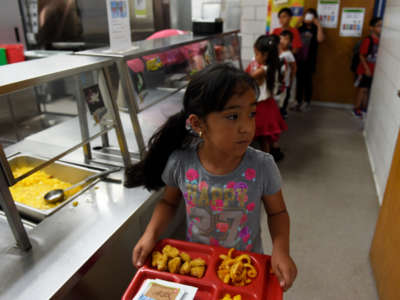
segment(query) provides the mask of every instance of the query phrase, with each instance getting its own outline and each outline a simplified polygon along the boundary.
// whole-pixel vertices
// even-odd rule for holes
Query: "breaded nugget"
[[[183,275],[186,275],[190,273],[190,263],[187,261],[181,266],[180,271],[179,273]]]
[[[172,245],[167,245],[162,249],[162,253],[166,255],[171,258],[174,258],[178,256],[179,254],[179,250],[177,248],[170,246]]]
[[[162,257],[162,254],[158,251],[154,251],[152,254],[152,266],[155,267],[157,266],[157,263],[161,255]]]
[[[190,270],[190,274],[193,276],[198,278],[202,278],[204,274],[205,270],[205,266],[195,266],[197,267],[192,267]]]
[[[168,263],[168,268],[169,272],[174,273],[178,273],[179,269],[180,270],[181,263],[181,259],[180,257],[177,257],[170,259]]]
[[[164,254],[162,254],[158,257],[157,262],[157,269],[160,271],[166,271],[167,269],[168,256]]]
[[[204,260],[200,258],[197,258],[195,259],[191,261],[190,260],[190,265],[192,268],[195,267],[205,266],[205,264],[206,264]]]
[[[191,259],[190,255],[184,252],[180,252],[179,255],[181,257],[183,261],[187,262],[191,260]]]

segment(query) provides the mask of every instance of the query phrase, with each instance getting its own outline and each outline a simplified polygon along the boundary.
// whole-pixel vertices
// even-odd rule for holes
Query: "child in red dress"
[[[259,140],[262,151],[271,153],[276,161],[282,160],[284,156],[280,149],[278,142],[281,133],[288,128],[281,115],[280,110],[273,97],[277,92],[279,85],[278,81],[280,69],[280,64],[277,45],[274,39],[270,36],[262,35],[255,41],[254,48],[255,58],[246,69],[246,72],[256,79],[260,88],[260,93],[258,99],[256,114],[256,138]]]

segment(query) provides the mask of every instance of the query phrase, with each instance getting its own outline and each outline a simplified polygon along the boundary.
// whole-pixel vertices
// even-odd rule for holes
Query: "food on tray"
[[[164,254],[159,253],[161,252],[155,251],[152,254],[152,266],[157,268],[159,271],[163,271],[167,270],[167,266],[168,256],[167,256]]]
[[[71,186],[72,184],[55,178],[43,171],[38,171],[12,186],[10,187],[10,191],[14,200],[18,202],[37,209],[45,210],[53,208],[59,205],[61,203],[49,203],[42,197],[48,192],[55,189],[65,189]],[[16,178],[26,173],[32,169],[31,167],[20,167],[13,170],[13,174]],[[64,193],[67,199],[82,189],[78,187]]]
[[[169,260],[168,265],[168,269],[170,273],[178,273],[179,269],[180,271],[181,262],[181,258],[179,257],[174,257],[173,259]]]
[[[218,277],[225,283],[237,286],[243,286],[252,282],[252,280],[257,276],[257,272],[255,268],[251,263],[250,257],[246,254],[241,255],[234,258],[232,257],[233,247],[228,251],[228,255],[219,255],[222,261],[218,268],[217,273]]]
[[[160,271],[168,271],[172,273],[178,273],[182,275],[190,275],[199,278],[203,278],[206,268],[206,263],[204,259],[198,258],[191,260],[190,255],[184,252],[180,252],[177,248],[171,246],[171,245],[167,245],[160,251],[153,251],[152,256],[152,266],[156,268]]]
[[[205,270],[205,266],[195,266],[197,267],[192,267],[190,270],[190,274],[193,276],[198,278],[202,278],[204,274]]]
[[[149,298],[144,298],[144,299],[165,300],[172,300],[177,299],[178,294],[180,293],[180,289],[178,288],[170,287],[166,286],[156,283],[151,283],[150,287],[144,295]]]
[[[230,294],[225,294],[223,298],[220,299],[223,300],[240,300],[242,299],[240,294],[236,295],[235,294],[232,298]]]
[[[174,258],[178,256],[179,254],[179,250],[176,248],[169,245],[167,245],[162,249],[162,253],[166,255],[171,258]]]
[[[190,268],[191,270],[190,263],[191,262],[187,261],[181,266],[179,273],[182,275],[186,275],[190,273]]]
[[[188,262],[189,260],[189,263],[191,259],[190,255],[184,252],[180,252],[179,255],[182,259],[184,262]]]
[[[205,266],[205,261],[203,259],[199,258],[198,258],[196,259],[195,259],[191,261],[190,262],[190,266],[192,267],[196,267]]]

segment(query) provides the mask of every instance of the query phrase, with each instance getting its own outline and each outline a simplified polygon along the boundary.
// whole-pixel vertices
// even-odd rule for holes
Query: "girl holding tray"
[[[282,195],[280,173],[271,155],[254,149],[249,146],[255,135],[255,119],[257,99],[259,92],[257,82],[244,72],[228,64],[217,64],[209,66],[194,75],[184,95],[182,111],[170,117],[164,125],[150,139],[146,158],[126,172],[127,180],[133,185],[143,185],[150,190],[156,190],[165,186],[164,195],[155,208],[151,219],[143,235],[133,250],[133,264],[137,267],[141,267],[155,245],[160,235],[172,219],[182,198],[185,200],[187,220],[187,240],[210,245],[217,245],[238,250],[262,253],[260,230],[260,213],[263,201],[268,217],[268,222],[273,244],[272,259],[272,267],[283,289],[287,290],[292,284],[297,274],[296,266],[289,253],[289,217]]]

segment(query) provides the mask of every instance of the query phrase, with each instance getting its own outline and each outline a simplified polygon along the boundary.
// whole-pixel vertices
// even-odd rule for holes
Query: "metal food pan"
[[[51,175],[59,179],[73,184],[78,182],[89,176],[96,174],[98,171],[83,167],[69,164],[57,161],[43,169],[42,170]],[[32,218],[35,220],[40,221],[52,214],[80,195],[97,181],[95,181],[82,189],[82,190],[55,207],[47,210],[41,210],[20,203],[15,201],[16,207],[22,214]],[[46,159],[31,155],[19,154],[9,159],[9,163],[12,170],[19,167],[34,167],[47,161]]]

